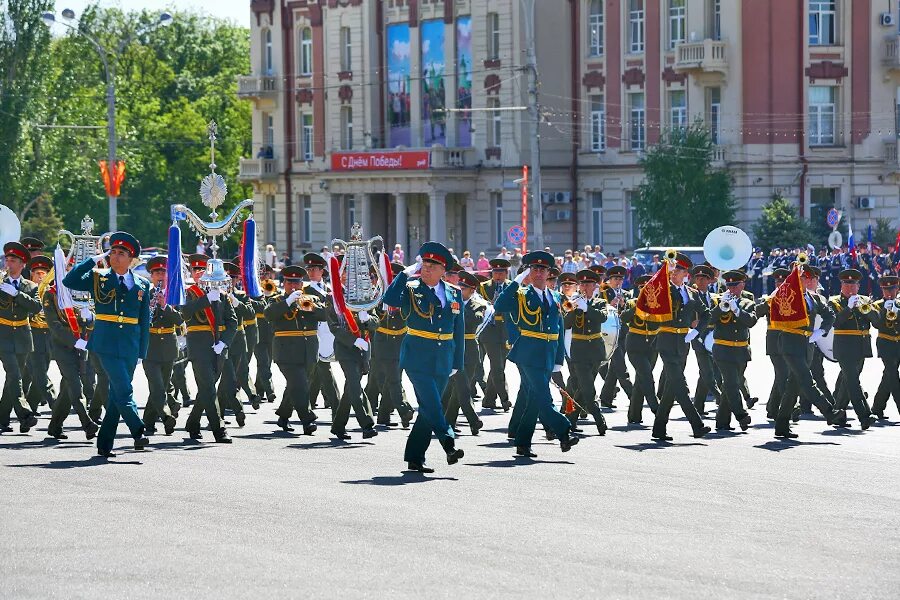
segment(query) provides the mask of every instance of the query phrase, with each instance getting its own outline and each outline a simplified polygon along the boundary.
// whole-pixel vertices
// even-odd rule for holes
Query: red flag
[[[657,322],[663,322],[672,320],[673,311],[670,292],[669,271],[668,261],[663,261],[661,268],[655,273],[639,293],[635,309],[638,316],[646,321]]]
[[[805,297],[805,291],[800,279],[800,270],[796,265],[790,274],[778,288],[769,300],[769,316],[771,329],[785,331],[795,331],[799,328],[810,324]]]
[[[109,172],[108,161],[99,161],[101,176],[108,196],[114,196],[118,197],[120,194],[121,186],[125,177],[125,162],[120,160],[116,162],[115,168],[112,173]]]

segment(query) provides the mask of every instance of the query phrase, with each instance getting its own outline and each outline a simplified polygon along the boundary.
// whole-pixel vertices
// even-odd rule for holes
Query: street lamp
[[[116,116],[115,99],[115,72],[116,62],[130,42],[137,36],[151,31],[161,26],[169,26],[173,20],[172,15],[166,12],[161,13],[156,22],[131,33],[117,43],[115,51],[111,53],[103,47],[97,39],[81,27],[81,23],[76,20],[75,12],[67,8],[60,13],[64,21],[58,21],[53,12],[43,12],[42,17],[43,22],[48,28],[57,23],[72,30],[88,39],[100,57],[104,67],[106,80],[107,118],[108,148],[108,169],[115,169],[116,162],[117,140],[115,132],[115,120]],[[108,195],[109,209],[109,231],[117,231],[117,196]]]

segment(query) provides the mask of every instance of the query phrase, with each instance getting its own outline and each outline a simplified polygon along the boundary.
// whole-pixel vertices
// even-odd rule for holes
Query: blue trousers
[[[412,371],[407,371],[407,375],[412,383],[416,396],[418,405],[418,414],[409,435],[405,450],[404,461],[424,464],[426,452],[429,446],[433,432],[441,442],[455,437],[454,433],[446,420],[441,402],[441,397],[449,379],[449,376],[438,376]]]
[[[569,420],[557,410],[553,403],[550,391],[550,379],[553,371],[523,366],[520,370],[522,377],[522,384],[525,389],[524,396],[519,399],[525,401],[524,411],[515,432],[515,442],[517,447],[530,447],[538,418],[556,434],[557,438],[561,439],[566,436],[571,427]]]
[[[108,376],[109,382],[109,394],[106,407],[106,411],[98,433],[97,446],[99,451],[111,451],[113,446],[120,415],[125,421],[135,439],[143,435],[144,425],[133,398],[133,391],[132,382],[137,363],[137,359],[129,359],[107,354],[98,354],[101,363]]]

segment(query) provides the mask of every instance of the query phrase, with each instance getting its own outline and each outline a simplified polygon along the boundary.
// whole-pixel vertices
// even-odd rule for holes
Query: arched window
[[[266,29],[263,33],[263,70],[265,75],[272,75],[274,72],[273,51],[272,34],[270,29]]]
[[[299,75],[311,75],[313,62],[312,47],[312,31],[310,27],[305,27],[300,30],[299,41],[300,39]]]
[[[600,56],[603,54],[604,26],[603,0],[591,0],[588,24],[588,28],[589,52],[590,56]]]

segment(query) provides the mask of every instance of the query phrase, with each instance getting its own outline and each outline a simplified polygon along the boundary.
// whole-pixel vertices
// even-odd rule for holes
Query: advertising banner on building
[[[389,25],[386,29],[386,41],[387,73],[388,77],[386,106],[387,110],[389,135],[388,144],[392,146],[411,146],[411,139],[410,118],[411,112],[410,49],[410,30],[407,23]]]
[[[422,21],[421,25],[422,111],[423,130],[422,136],[425,147],[435,144],[445,145],[446,141],[446,113],[443,112],[446,107],[445,68],[444,44],[445,38],[445,24],[443,19]]]
[[[331,171],[369,171],[392,170],[421,170],[430,168],[430,151],[404,151],[392,152],[334,152],[331,157]]]
[[[457,61],[456,70],[457,80],[456,109],[472,109],[472,79],[471,16],[460,16],[456,22],[456,35]],[[456,127],[457,131],[456,146],[463,147],[469,147],[472,143],[472,112],[461,112],[456,115]]]

